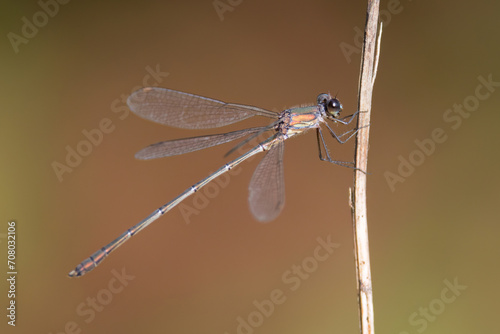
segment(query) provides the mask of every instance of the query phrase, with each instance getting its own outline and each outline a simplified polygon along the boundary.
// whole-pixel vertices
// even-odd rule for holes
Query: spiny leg
[[[331,161],[332,159],[330,158],[328,149],[326,145],[320,128],[318,128],[316,129],[317,139],[317,143],[318,147],[319,157],[321,161]],[[323,157],[323,153],[322,155],[323,149],[325,151],[327,158]]]
[[[329,156],[329,151],[326,145],[322,132],[320,128],[316,129],[317,136],[317,140],[320,160],[329,162],[337,164],[341,166],[352,168],[354,167],[348,165],[353,165],[353,162],[338,161],[336,160],[331,159],[330,154]],[[323,156],[321,146],[323,146],[324,152],[325,150],[326,157]]]
[[[355,117],[356,116],[361,112],[357,111],[356,112],[350,115],[348,115],[340,119],[335,119],[336,122],[339,122],[345,125],[346,125],[350,124]],[[348,118],[350,119],[347,121],[344,120]]]
[[[329,123],[324,123],[328,129],[330,133],[339,143],[343,144],[345,143],[355,135],[361,128],[368,127],[369,125],[369,124],[365,126],[348,131],[341,135],[340,136],[335,133],[328,124]],[[351,132],[353,132],[347,139],[343,140],[341,139],[342,137]]]
[[[367,174],[365,171],[354,166],[354,162],[351,162],[339,161],[331,159],[330,155],[323,136],[322,132],[320,128],[316,129],[317,136],[317,140],[320,160],[336,164],[343,167],[347,167],[353,169],[358,170],[366,174]],[[322,144],[326,154],[326,159],[322,154],[321,145]],[[344,143],[350,138],[354,135],[351,135]],[[341,137],[346,134],[346,133],[343,134],[338,137]],[[355,130],[351,130],[347,132],[348,133]],[[354,134],[358,131],[356,129],[356,131]]]

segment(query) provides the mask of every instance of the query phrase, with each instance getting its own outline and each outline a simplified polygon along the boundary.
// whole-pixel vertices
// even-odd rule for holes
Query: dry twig
[[[376,68],[378,61],[378,55],[380,44],[376,49],[377,26],[379,15],[379,0],[369,0],[363,47],[359,88],[358,110],[360,110],[357,126],[360,130],[356,139],[356,154],[355,158],[356,168],[354,178],[354,192],[351,199],[351,205],[353,221],[355,254],[357,278],[360,325],[361,334],[374,334],[374,322],[373,301],[369,252],[366,200],[366,178],[367,162],[369,143],[369,129],[373,86],[376,73]]]

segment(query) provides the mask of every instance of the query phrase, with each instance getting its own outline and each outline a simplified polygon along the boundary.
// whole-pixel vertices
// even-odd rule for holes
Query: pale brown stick
[[[367,16],[363,47],[359,88],[358,108],[360,112],[357,126],[360,130],[356,139],[356,154],[355,158],[356,168],[354,178],[354,192],[351,199],[351,204],[353,223],[358,295],[360,323],[360,330],[362,334],[374,334],[374,320],[373,301],[369,252],[368,231],[366,201],[366,179],[367,163],[369,143],[369,129],[373,86],[378,58],[375,58],[376,52],[377,25],[379,17],[379,0],[368,0]],[[379,51],[380,45],[377,49]]]

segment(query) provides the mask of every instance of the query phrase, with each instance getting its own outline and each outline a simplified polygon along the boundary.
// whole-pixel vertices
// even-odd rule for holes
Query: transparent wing
[[[256,127],[227,133],[179,139],[161,142],[153,144],[143,149],[136,153],[135,158],[145,160],[173,156],[191,152],[226,143],[240,138],[249,135],[260,132],[267,129],[267,127]]]
[[[223,126],[237,122],[256,115],[264,116],[274,118],[278,118],[278,114],[270,111],[251,106],[228,103],[208,98],[164,88],[156,87],[147,87],[139,90],[131,94],[127,101],[129,107],[136,115],[155,122],[174,127],[188,129],[195,129],[214,128]]]
[[[283,209],[285,201],[283,164],[284,146],[284,142],[283,138],[278,137],[275,145],[265,156],[259,164],[254,173],[250,182],[249,189],[249,203],[252,214],[261,222],[268,222],[276,218]]]

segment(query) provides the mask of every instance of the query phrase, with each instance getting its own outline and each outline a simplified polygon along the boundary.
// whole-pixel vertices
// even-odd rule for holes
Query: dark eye
[[[334,98],[332,99],[330,99],[327,104],[327,110],[326,110],[328,114],[334,117],[338,117],[340,113],[342,110],[342,105],[338,99]]]

